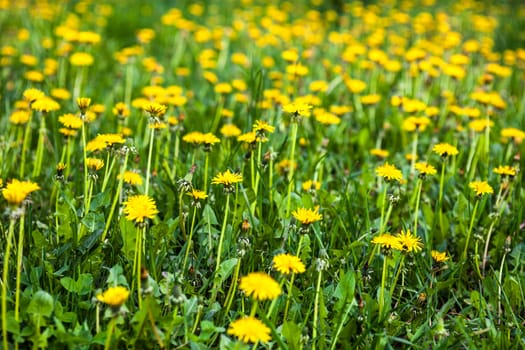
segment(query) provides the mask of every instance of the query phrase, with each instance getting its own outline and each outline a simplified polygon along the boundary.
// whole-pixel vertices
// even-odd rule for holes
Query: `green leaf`
[[[120,229],[122,236],[123,245],[122,250],[125,255],[131,262],[134,258],[135,247],[136,241],[136,235],[137,229],[133,223],[129,221],[124,218],[122,218],[119,223]]]
[[[83,225],[85,225],[90,232],[101,231],[103,231],[105,227],[105,218],[103,214],[99,212],[96,212],[90,211],[81,221]]]
[[[291,350],[296,350],[300,349],[300,341],[302,333],[302,327],[295,323],[290,321],[285,321],[282,327],[282,334],[286,340]]]
[[[215,281],[219,284],[222,284],[231,274],[238,260],[237,258],[231,258],[221,263],[215,277]]]
[[[49,317],[52,313],[54,308],[54,304],[53,297],[48,293],[42,290],[35,293],[29,304],[27,311],[30,314],[37,317]]]
[[[342,311],[345,305],[353,300],[354,296],[355,286],[355,275],[353,271],[347,271],[341,280],[338,284],[335,290],[334,295],[338,300],[335,305],[335,310]]]
[[[212,225],[217,225],[218,223],[217,219],[213,210],[208,204],[206,204],[203,210],[202,215],[202,219],[204,224],[208,224],[208,223]]]

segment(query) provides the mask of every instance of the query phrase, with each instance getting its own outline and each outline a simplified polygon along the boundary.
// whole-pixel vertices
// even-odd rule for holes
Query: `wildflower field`
[[[192,1],[103,1],[0,0],[0,195],[1,345],[3,349],[425,349],[500,349],[525,347],[525,192],[522,174],[525,132],[525,5],[520,1],[474,1],[394,0],[371,2],[306,0],[277,2],[252,0]]]

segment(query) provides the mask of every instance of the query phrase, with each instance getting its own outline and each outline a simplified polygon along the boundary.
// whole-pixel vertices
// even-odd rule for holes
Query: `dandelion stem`
[[[224,236],[226,229],[229,210],[229,208],[230,194],[227,194],[226,201],[224,217],[223,223],[220,235],[217,251],[217,260],[216,265],[215,272],[217,272],[220,266],[221,260],[221,254],[224,237]]]
[[[383,312],[385,301],[385,288],[388,265],[387,263],[388,258],[385,254],[383,261],[383,265],[381,283],[379,299],[379,317],[381,320],[383,316]]]
[[[414,212],[414,220],[413,231],[417,236],[418,223],[419,211],[419,207],[423,181],[424,180],[420,179],[418,180],[417,189],[417,194]],[[427,236],[427,246],[429,246],[430,240]]]
[[[35,157],[35,164],[33,170],[32,177],[34,178],[39,176],[40,175],[43,156],[44,150],[44,143],[45,139],[46,129],[45,117],[46,117],[45,113],[42,113],[40,120],[40,124],[38,141],[37,146]]]
[[[289,182],[287,194],[287,204],[286,217],[290,217],[291,201],[291,196],[292,188],[294,188],[295,181],[294,181],[295,159],[294,161],[295,153],[296,142],[298,127],[298,122],[292,122],[291,139],[290,159],[290,163],[288,175],[288,180]]]
[[[16,278],[15,301],[15,319],[18,323],[20,320],[19,316],[20,302],[20,290],[21,272],[23,260],[24,235],[24,220],[25,216],[23,214],[20,216],[19,229],[19,237],[17,255],[17,267]]]
[[[385,184],[383,192],[382,205],[381,210],[381,214],[379,230],[379,234],[382,234],[384,231],[384,227],[383,229],[385,218],[385,211],[387,192],[387,187],[389,187]]]
[[[84,213],[87,209],[86,206],[87,202],[88,184],[87,156],[86,143],[86,137],[85,116],[81,119],[83,120],[82,125],[82,130],[81,128],[82,136],[83,157],[84,179]]]
[[[205,160],[204,177],[204,192],[207,193],[207,184],[208,176],[209,158],[209,152],[205,152]]]
[[[2,325],[3,349],[9,349],[8,345],[7,336],[7,292],[8,284],[9,266],[9,262],[11,250],[11,246],[14,234],[15,217],[11,217],[10,221],[9,228],[4,256],[3,270],[2,279]]]
[[[312,327],[312,350],[315,350],[316,340],[317,342],[317,335],[319,307],[319,301],[321,289],[322,273],[323,269],[319,269],[319,272],[316,287],[314,306],[313,324]]]
[[[189,236],[187,240],[187,245],[183,261],[182,268],[182,274],[184,275],[186,268],[187,259],[189,254],[190,249],[193,243],[192,240],[196,215],[197,207],[195,206],[193,211],[192,220]]]
[[[117,189],[107,218],[105,228],[103,233],[101,237],[101,242],[103,242],[104,241],[109,230],[110,225],[121,193],[123,185],[124,178],[124,174],[126,169],[129,153],[130,152],[126,151],[125,157],[120,171],[120,175]]]
[[[110,321],[107,332],[105,345],[104,349],[107,350],[111,349],[111,341],[116,322],[117,317],[115,316],[113,316]]]
[[[146,178],[145,189],[145,195],[148,195],[150,177],[151,169],[151,163],[153,147],[155,130],[156,129],[152,128],[150,130],[150,138],[148,155],[147,166]]]
[[[32,117],[33,113],[30,113],[30,117],[26,125],[24,133],[24,137],[23,142],[21,154],[20,171],[20,178],[24,178],[25,172],[24,174],[25,169],[26,157],[28,147],[29,147],[31,135],[31,131]]]
[[[480,201],[481,200],[477,199],[473,210],[471,219],[468,231],[464,249],[462,256],[462,260],[465,260],[467,256],[467,251],[474,223],[478,206]]]

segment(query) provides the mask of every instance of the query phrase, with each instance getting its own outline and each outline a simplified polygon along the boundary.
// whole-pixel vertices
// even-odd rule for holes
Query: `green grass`
[[[302,1],[272,6],[265,1],[229,1],[196,4],[178,1],[176,16],[167,1],[137,6],[132,1],[82,2],[54,5],[9,3],[0,13],[1,44],[0,59],[0,177],[2,185],[0,235],[2,270],[2,346],[7,348],[92,349],[112,348],[219,349],[279,348],[300,349],[453,348],[520,348],[524,346],[525,278],[525,246],[522,241],[525,198],[523,187],[525,111],[524,77],[525,50],[519,29],[525,21],[524,5],[511,1],[500,4],[419,1],[387,4]],[[281,294],[272,300],[257,300],[243,292],[243,278],[253,272],[267,272],[280,286]],[[65,138],[58,118],[66,113],[81,114],[75,97],[87,97],[105,110],[84,121],[74,137]],[[61,109],[44,113],[20,102],[28,88],[37,88],[50,97],[56,87],[72,93],[66,99],[54,96]],[[235,321],[249,315],[257,318],[270,341],[244,342],[231,332]],[[233,123],[245,135],[261,120],[276,128],[249,143],[221,134],[222,126]],[[280,253],[296,254],[305,265],[305,273],[281,274],[271,261]],[[128,215],[130,197],[147,193],[159,213],[139,208],[135,214],[146,217],[142,225]],[[98,134],[124,133],[124,142],[93,152],[88,145]],[[101,292],[118,285],[130,292],[122,306],[110,308],[111,298]],[[13,201],[13,180],[30,181],[41,188]],[[192,132],[213,133],[221,141],[211,146],[183,138]],[[75,52],[90,52],[95,62],[87,67],[75,67],[68,58]],[[226,170],[242,175],[242,181],[229,186],[211,181]],[[72,34],[84,31],[98,33],[101,42],[94,44],[76,42]],[[407,154],[435,167],[436,173],[422,177]],[[459,150],[456,156],[440,156],[433,148],[444,141]],[[309,225],[295,211],[301,207],[323,216]],[[143,184],[134,185],[118,179],[126,171],[138,172]],[[427,127],[414,130],[407,126],[408,117],[426,117]],[[377,173],[387,162],[399,170],[390,181]],[[126,102],[131,114],[122,119],[111,111],[118,102]],[[86,157],[100,158],[105,164],[100,170],[85,170]],[[494,193],[475,194],[472,182],[485,180]],[[506,164],[518,172],[510,178],[497,174],[493,169]],[[506,104],[475,98],[474,91],[492,93]],[[154,37],[141,43],[136,34],[142,28],[152,28]],[[32,119],[18,125],[11,118],[22,109]],[[166,114],[146,111],[150,102],[167,106]],[[353,93],[350,78],[365,82],[365,90]],[[132,47],[137,50],[125,64],[116,57]],[[305,75],[286,74],[297,63],[307,68]],[[380,101],[368,106],[360,97],[378,94]],[[488,120],[494,124],[476,131],[473,120]],[[234,85],[231,92],[214,91],[219,82]],[[309,83],[324,81],[328,89],[316,92]],[[446,252],[447,261],[437,262],[431,251]],[[42,72],[43,81],[27,78],[27,71]],[[414,241],[399,240],[395,235],[410,231]],[[412,47],[423,51],[418,59],[406,54]],[[167,127],[152,131],[153,116]],[[288,50],[296,50],[298,60],[286,61]],[[199,200],[190,195],[192,189],[205,191]],[[252,287],[265,291],[272,288],[263,282]],[[481,46],[467,53],[468,40]],[[514,137],[504,137],[507,128],[516,128]],[[466,107],[480,112],[478,117],[469,117]],[[146,96],[152,85],[161,94]],[[311,188],[302,188],[309,179],[315,181]],[[322,122],[329,117],[337,121],[330,125]],[[172,26],[163,16],[172,13]],[[57,172],[59,161],[67,167]]]

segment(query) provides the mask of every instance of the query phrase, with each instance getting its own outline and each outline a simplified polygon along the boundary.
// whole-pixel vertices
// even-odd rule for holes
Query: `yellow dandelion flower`
[[[235,137],[240,135],[241,134],[241,130],[235,125],[233,124],[225,124],[225,125],[221,127],[220,132],[224,137]]]
[[[225,172],[217,174],[212,180],[211,184],[221,184],[225,186],[231,186],[239,182],[242,182],[243,178],[241,174],[233,173],[228,169]]]
[[[375,148],[373,149],[371,149],[370,152],[371,154],[380,158],[385,158],[389,156],[390,152],[387,150]]]
[[[144,106],[143,107],[144,110],[152,116],[155,117],[159,117],[165,114],[166,110],[167,110],[167,106],[157,103],[149,103]]]
[[[33,88],[28,88],[30,89],[26,89],[23,93],[23,99],[31,103],[35,101],[44,97],[44,92],[43,92],[40,90]]]
[[[265,121],[259,120],[257,120],[253,126],[253,131],[255,131],[257,133],[263,133],[267,132],[269,133],[273,133],[275,129],[275,127],[270,125]]]
[[[146,195],[136,195],[128,198],[124,203],[125,207],[123,211],[124,211],[127,219],[136,223],[143,223],[147,219],[153,219],[158,212],[155,202],[152,198]]]
[[[271,276],[264,272],[253,272],[241,278],[239,285],[239,287],[246,295],[251,297],[257,300],[272,300],[278,297],[281,293],[281,288],[278,282],[274,280]]]
[[[390,249],[403,250],[403,247],[399,241],[396,237],[390,234],[383,234],[373,238],[371,242],[374,244],[379,244],[382,248],[386,249]]]
[[[422,241],[420,237],[412,234],[410,230],[405,231],[403,230],[398,234],[397,233],[396,237],[402,247],[402,250],[408,252],[412,252],[416,253],[422,250],[423,246]]]
[[[248,316],[237,320],[231,323],[228,328],[227,333],[236,337],[240,340],[245,343],[256,343],[261,342],[265,343],[271,340],[270,332],[271,332],[270,328],[265,325],[264,323],[252,316]]]
[[[69,59],[70,63],[74,66],[89,66],[93,64],[94,60],[93,56],[91,54],[84,52],[76,52],[71,55]]]
[[[303,181],[302,187],[304,191],[317,190],[319,190],[321,187],[321,183],[317,181],[313,180],[308,180],[304,182]]]
[[[123,175],[123,181],[131,185],[142,185],[143,183],[142,177],[137,172],[131,171],[125,171]],[[117,178],[120,179],[121,175],[119,174]]]
[[[296,256],[288,254],[280,254],[273,257],[273,264],[276,270],[283,274],[300,273],[305,272],[305,266],[302,262],[300,258]]]
[[[82,114],[84,114],[91,103],[91,98],[82,97],[78,97],[76,103],[77,101],[77,105],[80,110]]]
[[[59,109],[60,109],[60,105],[54,100],[46,96],[43,97],[38,99],[32,102],[31,107],[31,109],[42,112],[48,112],[55,111]]]
[[[450,258],[447,254],[446,252],[440,252],[436,250],[432,250],[431,253],[431,255],[433,259],[436,263],[441,263],[446,262]]]
[[[469,184],[469,187],[475,192],[477,196],[481,196],[485,194],[491,194],[494,192],[492,187],[489,185],[487,181],[474,181]]]
[[[457,155],[459,153],[458,149],[450,144],[446,143],[439,143],[434,146],[433,149],[434,152],[442,157],[445,157]]]
[[[82,119],[79,117],[70,113],[68,113],[63,115],[58,118],[59,122],[64,126],[71,129],[78,129],[82,127]]]
[[[294,114],[292,115],[299,116],[304,116],[306,117],[310,115],[310,110],[314,107],[310,105],[305,103],[296,102],[292,102],[283,106],[283,110],[287,113]]]
[[[2,194],[9,204],[19,206],[26,198],[30,194],[35,191],[40,189],[39,185],[30,181],[21,181],[14,179],[2,190]]]
[[[517,172],[517,168],[506,165],[504,166],[498,166],[498,167],[493,169],[493,172],[497,174],[507,176],[512,177],[516,176]]]
[[[112,112],[114,115],[119,117],[124,118],[128,117],[130,115],[130,111],[128,107],[125,103],[121,102],[119,102],[113,107]]]
[[[403,177],[401,172],[398,168],[393,165],[386,163],[385,164],[380,166],[375,169],[376,174],[379,176],[384,178],[389,181],[394,180],[401,182]]]
[[[321,220],[322,216],[319,212],[319,206],[317,206],[313,209],[303,208],[299,208],[292,212],[293,217],[303,225],[309,225],[316,222]]]
[[[9,117],[10,124],[11,123],[15,125],[21,125],[25,124],[29,121],[31,114],[26,110],[15,110]]]
[[[420,175],[426,176],[427,175],[433,175],[437,173],[437,172],[436,168],[429,164],[425,162],[419,162],[415,164],[415,169],[419,171]]]
[[[104,161],[100,159],[96,158],[86,158],[86,162],[87,166],[89,169],[97,171],[101,169],[104,165]]]
[[[129,296],[130,292],[128,289],[122,286],[118,286],[114,287],[111,287],[102,293],[96,296],[97,300],[108,305],[113,308],[117,308],[123,305],[127,300]]]

